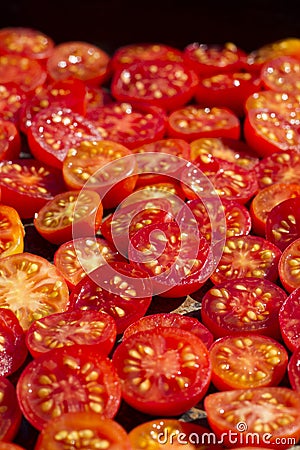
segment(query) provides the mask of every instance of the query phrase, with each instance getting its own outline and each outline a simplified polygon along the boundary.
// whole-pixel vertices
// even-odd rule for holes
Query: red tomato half
[[[281,334],[285,344],[291,352],[294,352],[300,344],[300,288],[296,289],[286,298],[279,311],[279,322]]]
[[[247,62],[253,70],[260,70],[263,64],[268,61],[274,58],[285,55],[299,57],[300,53],[300,39],[294,38],[286,38],[274,42],[268,43],[249,53],[247,58]]]
[[[22,104],[26,101],[26,94],[20,90],[17,86],[13,84],[0,84],[0,116],[1,120],[9,121],[18,124],[19,122],[19,115]]]
[[[293,58],[289,56],[281,56],[270,60],[264,64],[261,70],[260,75],[262,81],[267,90],[269,89],[287,94],[300,94],[299,77],[300,79],[300,63],[299,59]]]
[[[120,404],[121,392],[119,379],[110,360],[103,356],[101,352],[90,346],[76,344],[71,347],[64,347],[52,350],[37,358],[28,364],[23,371],[17,383],[17,395],[20,407],[26,419],[36,428],[40,430],[52,419],[68,412],[96,412],[100,417],[113,418],[116,414]]]
[[[285,151],[279,151],[263,158],[256,167],[259,188],[262,189],[275,183],[299,183],[300,175],[300,153],[295,150],[287,150]]]
[[[121,380],[123,399],[130,405],[139,411],[149,414],[164,416],[175,416],[180,414],[195,405],[202,399],[208,388],[211,375],[211,366],[206,347],[198,337],[187,331],[166,327],[157,327],[153,330],[145,331],[131,335],[118,346],[113,355],[113,363]]]
[[[283,251],[279,261],[278,268],[280,280],[285,289],[290,293],[299,287],[300,287],[300,237],[290,243]]]
[[[278,246],[282,252],[287,246],[300,237],[300,197],[296,197],[294,198],[290,198],[281,202],[277,205],[268,213],[266,223],[266,239]]]
[[[276,339],[280,337],[278,318],[279,310],[287,296],[285,291],[269,280],[256,278],[238,278],[238,279],[222,283],[208,290],[202,300],[201,317],[205,326],[217,337],[236,334],[244,332],[250,333],[257,333],[270,336]]]
[[[0,84],[8,84],[15,83],[23,93],[30,94],[38,87],[45,83],[47,76],[46,72],[38,62],[27,57],[18,55],[9,54],[0,56]]]
[[[22,366],[27,356],[28,352],[25,342],[25,334],[15,314],[11,310],[1,309],[0,314],[0,338],[1,342],[0,351],[0,376],[9,376]]]
[[[21,141],[20,134],[15,124],[9,121],[0,120],[0,160],[9,160],[18,158],[21,148]]]
[[[17,211],[12,207],[0,204],[0,258],[2,258],[13,254],[22,253],[24,249],[24,240],[25,230],[23,224]]]
[[[246,113],[252,109],[257,110],[270,110],[281,114],[286,117],[287,120],[292,121],[295,117],[295,110],[298,114],[300,107],[299,102],[300,94],[290,94],[278,92],[270,90],[263,90],[252,94],[254,95],[249,96],[245,103],[245,111]]]
[[[7,54],[15,54],[41,61],[46,60],[51,55],[54,45],[53,40],[48,36],[36,29],[20,27],[10,27],[0,29],[0,54],[4,55]]]
[[[300,362],[300,349],[298,346],[293,353],[289,361],[288,366],[288,376],[291,386],[295,391],[300,392],[300,372],[299,368]]]
[[[0,394],[1,398],[0,417],[0,441],[11,441],[16,435],[20,425],[22,415],[18,403],[16,394],[15,389],[12,383],[6,378],[0,376]]]

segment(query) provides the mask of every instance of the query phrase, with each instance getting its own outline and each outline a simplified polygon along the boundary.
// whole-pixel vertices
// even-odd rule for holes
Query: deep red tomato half
[[[295,150],[288,150],[284,151],[279,151],[272,154],[261,159],[256,167],[259,188],[262,189],[276,183],[299,183],[300,175],[300,153]]]
[[[202,300],[201,316],[203,324],[213,333],[215,337],[220,337],[228,335],[235,335],[244,332],[261,334],[270,336],[276,339],[280,338],[280,334],[278,318],[279,311],[287,296],[286,292],[274,283],[266,279],[252,278],[238,278],[238,279],[222,283],[208,290]]]
[[[269,337],[258,334],[241,333],[234,336],[231,335],[220,338],[213,343],[209,350],[210,357],[212,362],[212,382],[218,390],[224,390],[254,388],[269,386],[277,386],[281,381],[285,373],[288,362],[288,354],[284,346],[276,340]]]
[[[102,355],[108,355],[115,342],[117,333],[115,321],[111,316],[103,312],[90,310],[88,311],[76,310],[78,311],[67,311],[49,315],[32,323],[26,334],[26,344],[32,356],[37,357],[55,348],[69,347],[75,344],[79,344],[94,345]]]
[[[283,251],[279,261],[278,267],[279,277],[282,284],[286,290],[290,293],[292,292],[300,286],[300,238],[298,238],[291,242]]]
[[[288,388],[282,387],[262,387],[264,388],[243,389],[214,393],[207,396],[204,401],[204,406],[207,414],[207,418],[210,426],[219,439],[222,437],[222,441],[226,446],[233,447],[244,445],[248,446],[259,445],[266,445],[271,448],[287,449],[296,444],[300,436],[300,423],[299,419],[300,409],[300,394]]]
[[[166,327],[157,327],[153,330],[145,331],[131,335],[118,346],[113,355],[113,362],[121,381],[123,399],[130,405],[139,411],[149,414],[163,416],[174,416],[179,415],[198,403],[204,396],[209,386],[211,374],[211,365],[206,347],[198,337],[188,331]]]
[[[14,83],[10,84],[0,84],[0,116],[1,120],[9,121],[18,124],[19,122],[19,115],[22,104],[26,101],[26,94],[19,89]]]
[[[297,347],[291,356],[291,357],[288,364],[288,378],[291,385],[291,386],[295,391],[300,392],[300,372],[299,368],[300,362],[300,348],[298,347]]]
[[[297,59],[290,56],[280,56],[270,60],[263,65],[260,74],[261,79],[263,84],[266,89],[269,89],[287,94],[300,94],[299,80],[300,76],[300,63],[299,58]]]
[[[293,353],[300,345],[300,290],[298,287],[286,298],[281,307],[279,311],[279,323],[280,327],[281,335],[286,346]]]
[[[31,158],[30,159],[5,160],[0,162],[0,176],[1,198],[3,203],[16,209],[22,219],[28,218],[32,218],[46,203],[56,195],[65,190],[65,186],[61,172],[56,169]]]
[[[156,60],[152,61],[135,63],[115,71],[112,79],[111,88],[112,95],[119,101],[124,102],[130,102],[145,103],[157,106],[169,111],[182,106],[190,101],[194,95],[196,87],[198,83],[198,78],[195,72],[182,63]]]
[[[36,443],[35,450],[61,450],[68,447],[92,449],[104,448],[111,450],[132,450],[128,435],[124,428],[115,421],[111,419],[100,418],[98,413],[90,412],[71,412],[65,413],[60,416],[49,421],[41,432]]]
[[[8,27],[0,29],[0,54],[4,55],[7,54],[15,54],[40,61],[44,61],[51,55],[54,45],[53,40],[47,35],[36,29],[21,27]]]
[[[71,347],[64,347],[52,350],[35,359],[25,367],[17,383],[17,395],[20,407],[26,419],[36,428],[40,430],[52,419],[68,412],[96,412],[100,417],[113,418],[116,414],[119,408],[121,396],[120,382],[111,361],[107,358],[93,346],[75,344]]]
[[[18,55],[10,54],[0,56],[0,84],[4,84],[4,85],[13,83],[18,86],[19,89],[27,95],[33,93],[35,89],[44,84],[47,78],[47,74],[40,64],[40,63],[30,58]]]
[[[200,338],[207,348],[209,348],[213,341],[213,335],[197,318],[175,313],[156,313],[158,314],[147,315],[138,320],[133,323],[124,331],[123,335],[123,339],[125,339],[132,335],[136,333],[155,329],[157,327],[166,327],[177,328],[185,330],[191,332]]]
[[[15,124],[9,121],[0,120],[0,160],[7,160],[14,159],[18,158],[21,148],[21,140],[19,131]]]
[[[215,137],[239,139],[240,135],[240,123],[238,117],[231,111],[229,109],[217,107],[203,107],[196,105],[189,105],[170,113],[167,126],[167,132],[169,137],[185,139],[189,142],[199,138],[208,137]]]
[[[13,254],[22,253],[24,249],[24,243],[25,229],[18,213],[15,209],[9,206],[3,205],[5,204],[0,204],[0,258],[2,258]]]
[[[299,94],[290,94],[278,92],[270,90],[261,90],[248,97],[245,103],[244,107],[246,113],[252,109],[257,110],[269,110],[279,112],[285,116],[288,120],[292,121],[295,116],[294,110],[299,111]]]
[[[295,198],[290,198],[281,202],[277,205],[268,213],[266,223],[266,239],[278,246],[282,252],[287,246],[300,237],[300,197],[293,197]]]
[[[247,63],[250,69],[257,71],[261,70],[262,65],[268,61],[277,57],[282,56],[290,56],[299,57],[300,53],[300,39],[296,38],[285,38],[269,43],[265,44],[258,48],[250,52],[247,57]]]
[[[0,441],[12,441],[16,435],[20,425],[22,416],[21,412],[16,395],[15,388],[11,382],[7,378],[0,376],[0,394],[1,398],[0,409]]]
[[[0,450],[25,450],[24,447],[20,447],[19,445],[9,442],[0,442]]]

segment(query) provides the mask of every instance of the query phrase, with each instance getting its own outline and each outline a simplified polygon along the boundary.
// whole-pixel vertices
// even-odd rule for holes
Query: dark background
[[[300,1],[282,0],[242,0],[238,1],[200,0],[127,0],[83,0],[79,2],[67,0],[40,1],[34,0],[2,0],[0,11],[0,26],[27,26],[36,28],[51,36],[56,43],[71,40],[84,40],[99,46],[110,53],[120,46],[135,42],[160,42],[182,48],[192,42],[211,43],[222,43],[230,40],[248,52],[269,42],[288,37],[300,37]]]

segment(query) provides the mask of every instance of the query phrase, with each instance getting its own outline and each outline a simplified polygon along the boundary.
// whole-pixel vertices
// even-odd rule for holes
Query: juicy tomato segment
[[[113,363],[121,380],[123,399],[129,404],[140,411],[155,415],[178,415],[195,405],[204,395],[209,385],[211,374],[211,367],[206,347],[198,337],[188,331],[166,327],[157,327],[153,330],[145,331],[131,335],[118,346],[113,355]]]
[[[295,115],[295,110],[298,114],[299,108],[299,94],[296,93],[292,94],[283,93],[270,90],[263,90],[252,94],[254,95],[249,96],[245,103],[244,107],[246,113],[252,109],[257,110],[270,110],[275,112],[280,113],[288,120],[292,122]]]
[[[116,415],[120,404],[121,395],[120,382],[111,361],[95,348],[91,346],[77,344],[70,347],[64,347],[50,351],[29,363],[23,371],[17,383],[17,395],[22,412],[28,421],[36,428],[40,430],[53,418],[68,412],[79,412],[84,411],[97,413],[99,417],[112,418]],[[36,389],[30,389],[33,384]]]
[[[290,382],[291,386],[295,391],[300,392],[300,383],[299,362],[299,358],[300,360],[299,352],[299,348],[297,347],[293,353],[289,361],[288,366],[288,378]]]
[[[12,441],[17,433],[18,429],[20,425],[22,416],[21,411],[19,407],[17,398],[15,388],[11,382],[7,378],[0,376],[0,393],[1,397],[0,422],[0,441]]]
[[[294,58],[287,56],[282,56],[277,58],[272,59],[264,64],[261,70],[260,76],[263,83],[266,89],[270,89],[288,94],[290,93],[293,94],[297,93],[300,94],[299,82],[300,72],[300,63],[299,59]]]
[[[291,242],[283,251],[279,261],[278,267],[279,277],[282,284],[286,290],[290,293],[299,287],[300,287],[300,238],[298,238]]]
[[[209,349],[210,357],[212,361],[212,382],[219,390],[223,390],[253,388],[267,386],[275,386],[279,384],[285,373],[288,362],[288,354],[285,348],[277,341],[269,337],[258,334],[248,334],[246,333],[233,336],[226,336],[215,341]]]
[[[282,252],[287,246],[300,237],[300,197],[295,197],[283,201],[274,207],[268,214],[266,222],[266,239],[278,246]]]
[[[22,253],[24,249],[24,241],[25,231],[19,215],[17,211],[12,207],[0,204],[0,258],[8,256],[12,254]]]
[[[288,56],[293,56],[297,57],[300,53],[300,39],[294,38],[286,38],[266,44],[251,52],[249,54],[247,58],[247,62],[250,67],[252,66],[254,70],[260,70],[262,65],[266,62],[276,57],[287,55]]]
[[[286,150],[277,152],[260,160],[259,164],[256,167],[259,188],[262,189],[273,184],[278,183],[298,183],[300,175],[300,156],[299,152],[292,150]]]
[[[18,125],[19,121],[19,114],[23,103],[26,99],[26,94],[21,91],[18,87],[13,84],[0,84],[0,118],[3,120],[12,122]]]
[[[268,335],[276,339],[280,337],[278,317],[279,311],[287,296],[285,291],[269,280],[256,278],[238,278],[238,279],[221,283],[210,289],[203,297],[201,313],[202,321],[207,328],[217,337],[235,334],[243,332],[252,333],[259,333],[264,335]]]
[[[46,72],[38,62],[27,57],[18,55],[8,54],[0,56],[0,84],[9,84],[13,83],[18,86],[19,89],[27,95],[33,92],[37,88],[45,83],[47,76]]]
[[[9,121],[0,120],[0,160],[6,160],[18,158],[21,148],[21,141],[20,134],[15,124]]]
[[[26,344],[32,356],[36,357],[53,349],[64,347],[69,347],[75,344],[95,345],[103,355],[108,355],[114,344],[116,337],[116,325],[114,319],[107,314],[96,311],[84,311],[78,310],[76,311],[68,311],[60,313],[52,314],[34,322],[27,331],[26,336]]]
[[[286,298],[281,307],[279,311],[279,323],[280,327],[281,335],[285,344],[287,348],[293,352],[296,350],[300,343],[300,290],[298,287]]]
[[[69,297],[68,287],[64,280],[63,276],[58,271],[55,266],[42,257],[29,253],[24,253],[20,254],[12,255],[0,259],[0,308],[4,308],[12,310],[17,317],[23,330],[27,330],[33,321],[55,312],[61,312],[67,309]]]
[[[21,27],[8,27],[0,29],[0,54],[4,55],[7,54],[15,54],[42,61],[46,59],[51,55],[54,45],[53,40],[48,36],[36,29]]]

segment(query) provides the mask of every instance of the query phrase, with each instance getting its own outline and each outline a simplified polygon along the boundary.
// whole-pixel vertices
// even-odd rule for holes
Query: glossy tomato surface
[[[0,204],[0,228],[1,232],[0,239],[0,258],[8,256],[12,254],[22,253],[24,249],[24,240],[25,230],[23,224],[19,215],[17,211],[12,207]]]
[[[14,54],[19,55],[40,61],[46,60],[51,55],[54,45],[52,38],[36,29],[24,27],[8,27],[6,28],[2,28],[0,32],[0,54],[4,55],[7,54]]]
[[[15,314],[10,309],[2,309],[0,316],[0,339],[1,343],[0,350],[0,376],[7,377],[13,373],[22,366],[27,356],[28,352],[25,341],[25,334]]]
[[[21,422],[22,414],[18,402],[14,385],[5,377],[1,376],[0,379],[0,392],[1,398],[0,421],[0,441],[12,441],[16,435]]]
[[[287,348],[293,353],[300,344],[300,289],[297,288],[286,298],[281,307],[279,311],[279,322],[281,334],[284,342]]]

